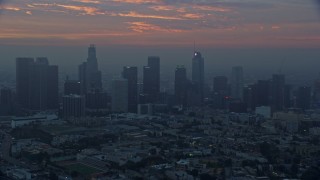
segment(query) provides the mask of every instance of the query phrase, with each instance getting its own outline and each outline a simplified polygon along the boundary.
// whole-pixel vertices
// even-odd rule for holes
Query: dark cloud
[[[0,0],[0,16],[2,12],[2,10],[3,0]]]
[[[316,3],[320,11],[320,0],[315,0]]]

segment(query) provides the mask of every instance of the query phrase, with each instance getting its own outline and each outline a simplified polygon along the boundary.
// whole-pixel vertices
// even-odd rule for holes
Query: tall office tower
[[[227,107],[227,103],[230,93],[229,95],[229,90],[228,81],[227,77],[223,76],[215,76],[213,80],[213,91],[212,95],[213,103],[213,107],[217,109],[224,109]]]
[[[251,84],[253,85],[249,85],[245,87],[244,86],[243,93],[243,101],[246,105],[249,110],[254,111],[257,105],[256,103],[257,101],[257,95],[256,97],[257,91],[257,84]]]
[[[147,99],[148,103],[152,103],[157,102],[160,91],[160,58],[156,56],[151,56],[149,57],[148,58],[148,66],[144,66],[143,71],[143,91],[145,96],[147,96]]]
[[[85,117],[85,98],[84,96],[76,95],[72,94],[74,95],[67,95],[63,96],[62,100],[63,108],[63,118],[66,120],[71,120],[75,118],[80,118]]]
[[[80,81],[74,80],[72,80],[66,79],[64,83],[64,95],[70,95],[72,94],[81,95],[81,85]]]
[[[8,115],[13,113],[14,102],[13,93],[11,89],[7,88],[3,87],[5,88],[1,88],[0,93],[0,115]]]
[[[279,111],[283,110],[284,106],[285,92],[285,75],[281,74],[274,74],[272,80],[272,93],[271,97],[272,101],[272,108],[273,112],[278,111]]]
[[[186,68],[183,66],[177,66],[175,70],[175,103],[181,105],[187,105],[187,82],[188,84]]]
[[[86,108],[88,109],[92,109],[96,110],[101,109],[107,109],[108,105],[108,94],[105,92],[98,91],[96,92],[88,92],[85,97],[86,97]]]
[[[16,64],[17,72],[16,70],[17,86],[18,102],[20,103],[21,107],[29,110],[40,111],[38,110],[58,109],[58,67],[56,66],[49,65],[47,58],[37,58],[35,62],[33,58],[16,58]]]
[[[83,63],[79,65],[78,70],[79,76],[79,80],[81,88],[81,95],[87,94],[86,93],[87,89],[86,84],[87,84],[86,75],[87,74],[86,71],[87,64],[88,63],[84,62]]]
[[[79,79],[82,85],[82,91],[84,94],[91,91],[101,90],[102,88],[102,82],[101,75],[101,71],[98,70],[98,64],[96,54],[96,49],[94,45],[90,45],[88,49],[88,57],[86,62],[82,63],[79,67]]]
[[[231,94],[232,98],[238,99],[242,100],[243,98],[243,89],[244,85],[243,80],[243,68],[241,66],[237,66],[232,68],[231,85]]]
[[[292,85],[287,84],[285,85],[284,94],[284,106],[285,108],[289,108],[293,107],[294,102],[293,97],[293,89]]]
[[[1,87],[0,94],[0,103],[1,105],[5,105],[12,104],[13,102],[13,93],[11,89],[9,88],[3,87],[2,89]]]
[[[257,103],[256,101],[257,106],[268,106],[270,105],[271,93],[271,82],[268,80],[260,80],[257,82],[256,89],[256,93],[257,99],[256,97]]]
[[[194,55],[192,59],[192,82],[194,85],[194,90],[197,97],[195,97],[197,101],[196,105],[201,105],[203,104],[204,96],[204,59],[201,54],[200,52],[194,52]]]
[[[49,64],[48,60],[45,58],[37,58],[35,62],[30,65],[30,69],[29,74],[30,78],[29,82],[30,86],[29,85],[30,90],[29,94],[30,98],[30,102],[29,107],[30,110],[45,110],[47,109],[48,87],[48,78],[47,73],[48,75],[48,70],[47,68]]]
[[[128,111],[132,113],[137,113],[138,103],[138,68],[136,67],[125,66],[124,68],[123,66],[122,78],[127,79],[128,83]]]
[[[115,112],[127,112],[128,110],[128,80],[124,79],[114,79],[116,80],[112,80],[112,111]]]
[[[30,88],[29,89],[30,84],[29,82],[31,81],[29,75],[30,77],[30,70],[31,64],[35,63],[33,58],[17,58],[16,61],[16,86],[17,100],[18,102],[21,107],[27,109],[29,106],[30,102],[30,98],[29,94]]]
[[[47,86],[47,94],[48,92],[47,99],[47,108],[50,109],[58,109],[59,107],[59,73],[58,66],[51,65],[46,68],[48,68],[48,72],[47,81],[48,81]]]
[[[228,78],[224,76],[216,76],[215,78],[214,76],[213,85],[213,91],[220,94],[227,95],[228,95]]]
[[[310,109],[311,101],[311,87],[310,87],[302,86],[304,87],[299,87],[297,97],[297,107],[302,109],[305,110]]]

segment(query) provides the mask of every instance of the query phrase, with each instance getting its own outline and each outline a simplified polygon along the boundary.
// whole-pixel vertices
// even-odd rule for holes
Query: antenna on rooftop
[[[194,52],[196,52],[196,43],[194,39]]]

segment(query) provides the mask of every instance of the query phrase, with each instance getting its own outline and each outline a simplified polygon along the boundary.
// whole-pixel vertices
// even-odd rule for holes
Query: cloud
[[[101,4],[101,1],[97,0],[72,0],[75,2],[85,3],[90,4]]]
[[[172,20],[183,20],[183,18],[179,17],[168,16],[156,15],[148,14],[144,14],[138,13],[134,11],[132,11],[128,13],[122,13],[114,14],[114,16],[128,17],[137,18],[146,18],[155,19]]]
[[[162,0],[111,0],[114,2],[124,3],[135,4],[161,4],[162,2]]]
[[[183,32],[183,30],[177,29],[167,28],[161,27],[157,25],[147,23],[143,22],[128,22],[126,23],[130,25],[129,28],[130,29],[136,32],[142,33],[145,32],[166,32],[175,33],[179,33]]]
[[[0,0],[0,15],[2,13],[4,0]]]
[[[82,15],[105,15],[106,13],[106,12],[96,7],[88,6],[71,5],[52,3],[53,4],[47,3],[34,3],[32,4],[28,4],[28,7],[33,8],[42,7],[42,9],[40,8],[41,10],[53,12],[59,12],[57,13],[65,12],[55,8],[61,8],[65,10],[69,10],[77,12]],[[43,7],[46,8],[52,8],[54,9],[48,9],[44,10]],[[85,2],[97,2],[95,1],[87,1],[85,0]],[[83,0],[77,1],[78,2],[83,2]]]
[[[98,9],[98,8],[86,6],[82,6],[68,5],[56,4],[57,7],[61,7],[66,9],[69,10],[78,11],[82,13],[80,14],[89,15],[101,15],[106,14]]]

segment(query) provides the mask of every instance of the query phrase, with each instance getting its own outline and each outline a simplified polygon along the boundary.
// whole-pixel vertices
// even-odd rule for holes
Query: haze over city
[[[242,65],[246,68],[248,73],[263,72],[267,74],[277,72],[283,63],[283,73],[293,74],[299,71],[312,73],[313,77],[318,73],[315,65],[318,64],[319,33],[320,31],[318,7],[315,0],[301,1],[297,0],[287,1],[262,1],[254,0],[242,1],[238,0],[222,1],[177,1],[153,0],[149,1],[131,0],[126,1],[116,0],[97,0],[93,1],[75,0],[62,1],[30,0],[24,1],[14,0],[2,2],[0,19],[1,25],[0,33],[1,71],[13,70],[15,58],[19,56],[46,56],[55,64],[59,64],[61,73],[76,74],[75,66],[84,59],[86,54],[85,47],[92,42],[97,45],[99,62],[103,71],[113,74],[124,65],[136,65],[141,67],[148,55],[159,55],[162,59],[162,72],[168,75],[177,64],[185,64],[188,68],[192,56],[194,40],[198,50],[202,51],[207,60],[206,65],[207,72],[224,72],[234,65]]]
[[[309,180],[319,180],[320,174],[320,0],[123,0],[0,0],[0,180],[258,180],[294,179]]]

